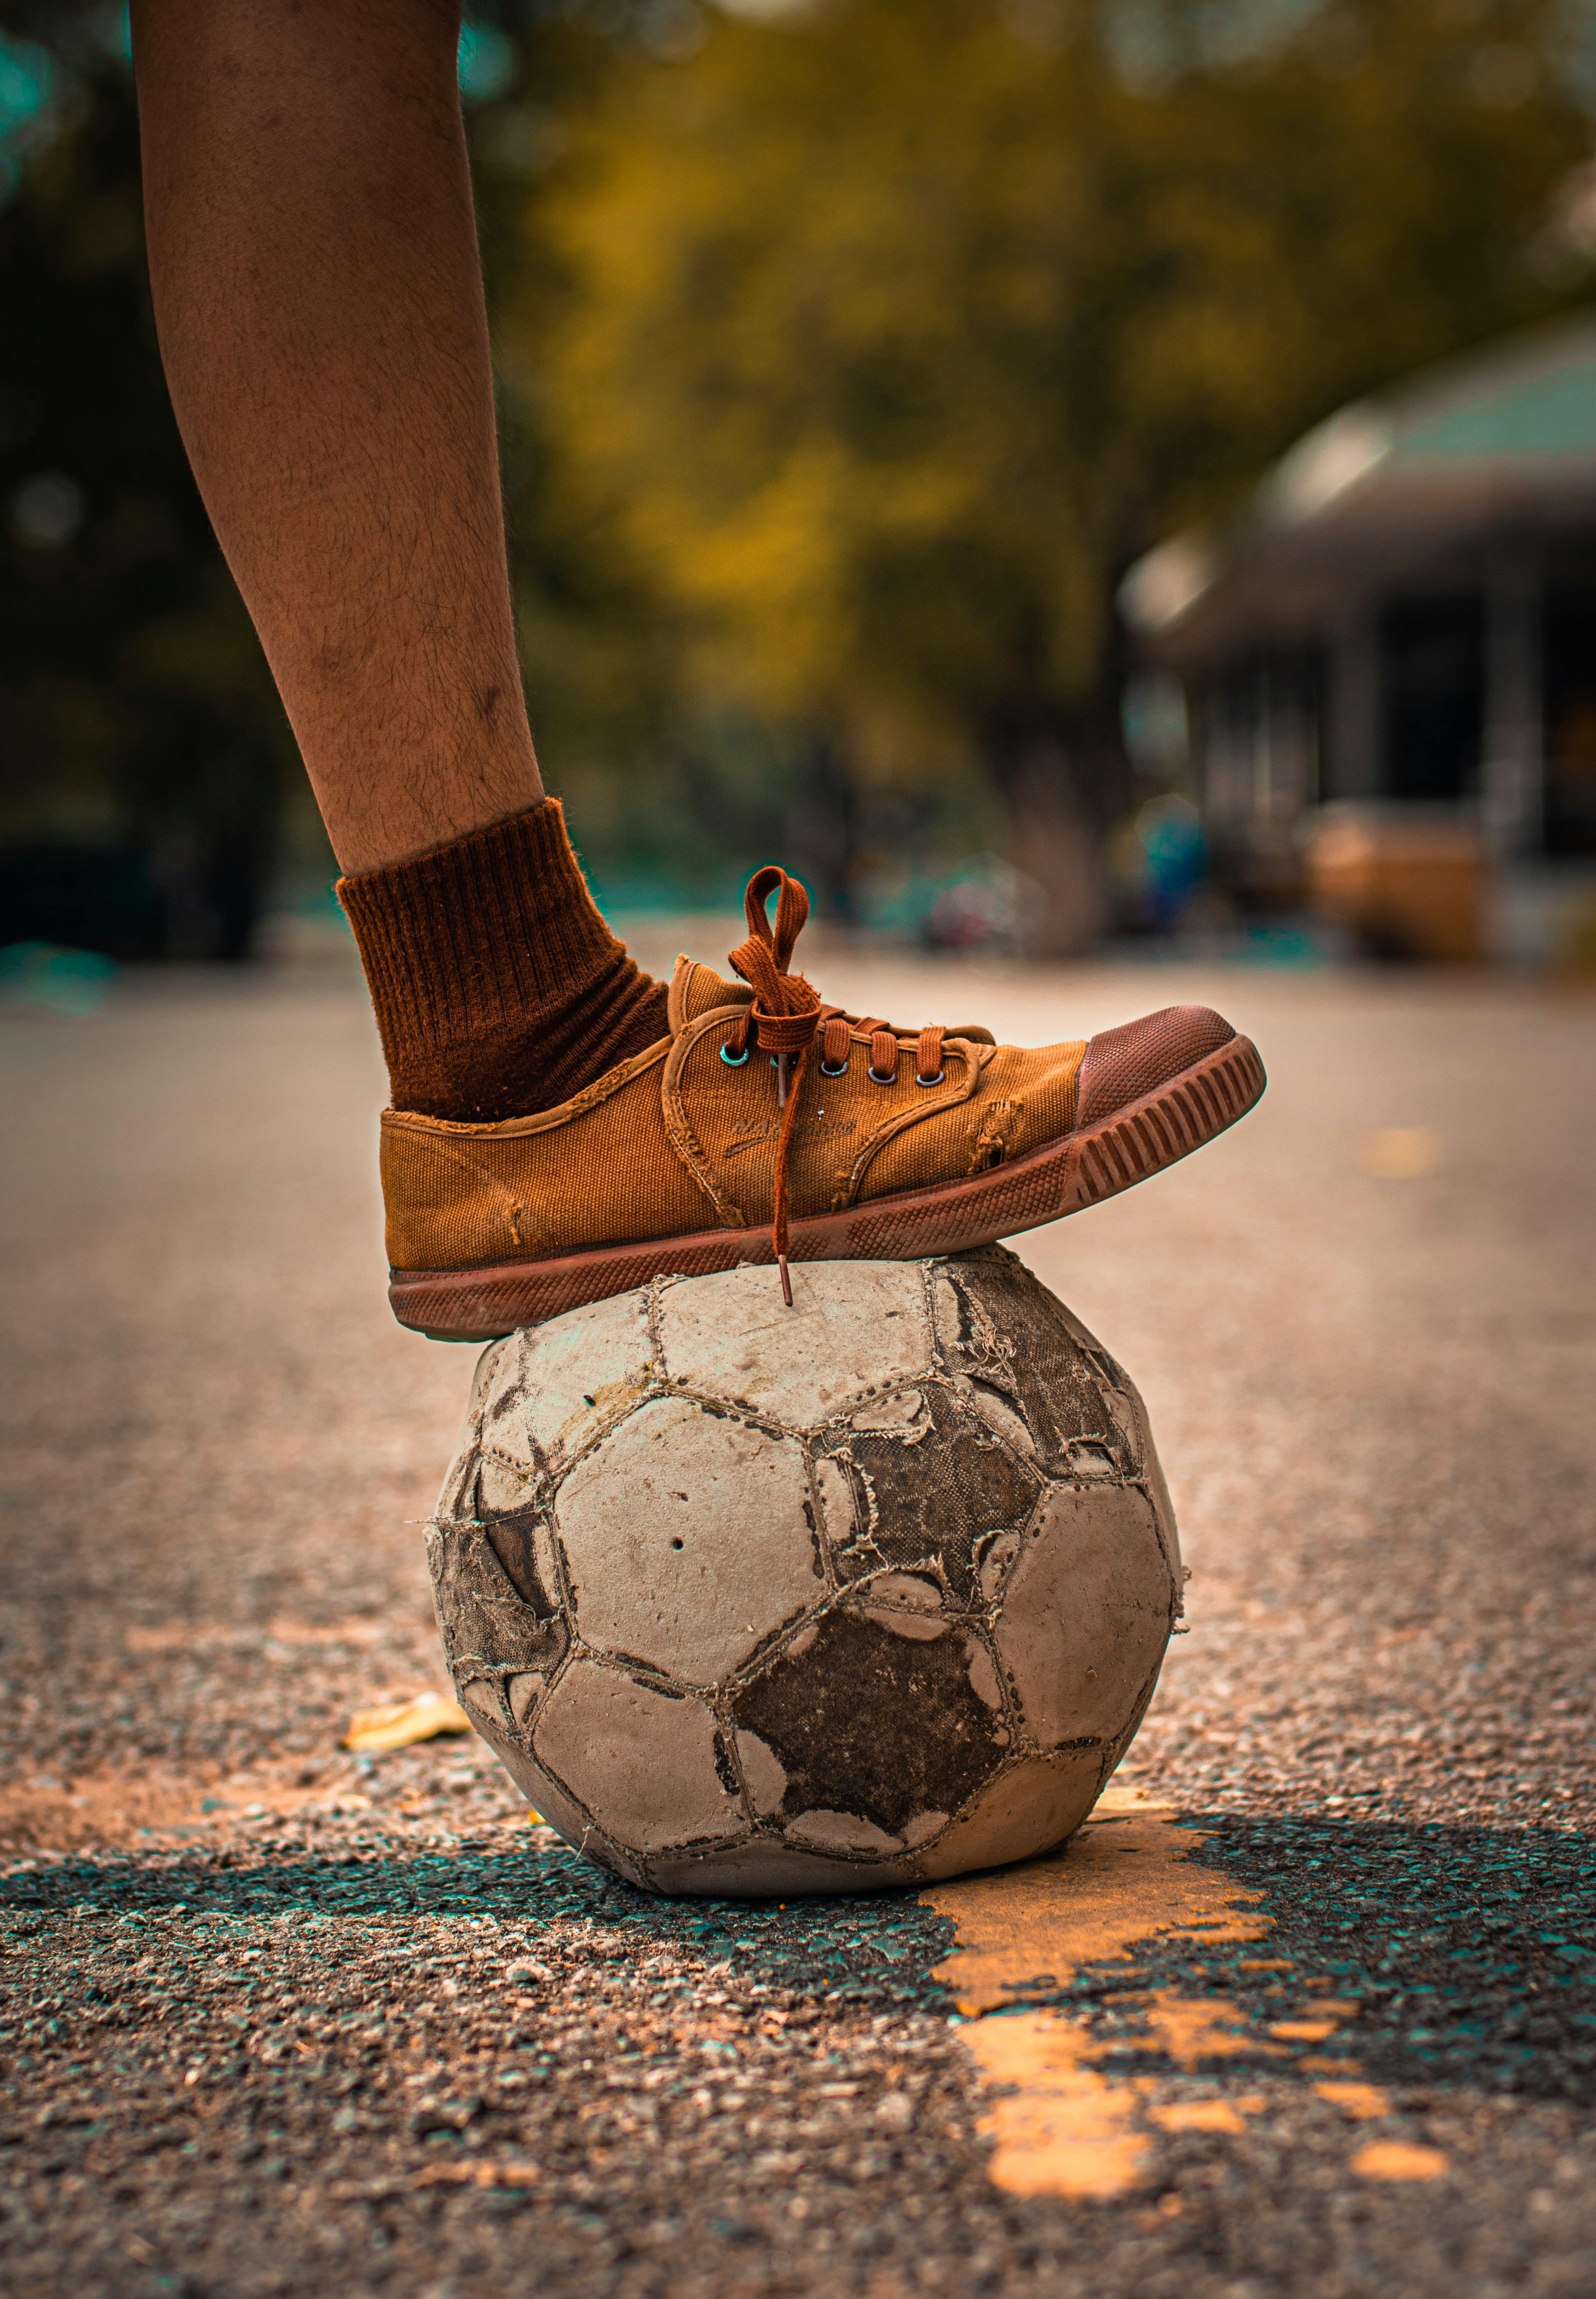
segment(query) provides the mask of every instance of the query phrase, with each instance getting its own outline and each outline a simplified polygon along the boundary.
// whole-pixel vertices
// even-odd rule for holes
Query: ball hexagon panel
[[[914,1572],[884,1570],[849,1584],[844,1601],[848,1609],[903,1637],[927,1641],[945,1634],[950,1615],[949,1594],[937,1571]],[[956,1602],[952,1607],[951,1617],[958,1617]]]
[[[551,1672],[525,1671],[512,1672],[495,1679],[482,1678],[466,1682],[460,1695],[467,1707],[474,1706],[492,1722],[500,1724],[507,1711],[512,1730],[528,1731],[532,1716],[550,1682]]]
[[[1014,1257],[992,1250],[939,1263],[933,1282],[934,1319],[944,1365],[954,1374],[1018,1417],[1032,1440],[1028,1458],[1048,1477],[1077,1473],[1073,1455],[1084,1448],[1102,1455],[1105,1470],[1135,1475],[1136,1466],[1123,1424],[1112,1408],[1118,1370],[1088,1333]]]
[[[641,1684],[623,1671],[591,1661],[576,1660],[566,1671],[538,1716],[533,1754],[542,1771],[557,1780],[598,1820],[605,1833],[628,1849],[644,1853],[698,1841],[715,1842],[746,1832],[737,1782],[714,1711],[700,1700]]]
[[[752,1838],[739,1846],[702,1855],[657,1856],[648,1863],[648,1882],[665,1894],[714,1897],[784,1899],[804,1895],[848,1893],[912,1880],[908,1862],[873,1860],[867,1868],[860,1862],[806,1853],[776,1837]]]
[[[555,1589],[539,1577],[537,1536],[514,1517],[493,1524],[472,1521],[438,1522],[429,1530],[428,1548],[436,1608],[447,1660],[458,1683],[476,1675],[500,1676],[525,1671],[549,1676],[557,1667],[569,1643],[569,1628]],[[519,1588],[501,1560],[500,1549],[510,1556],[522,1583]]]
[[[1162,1466],[1156,1449],[1145,1403],[1136,1384],[1121,1374],[1123,1406],[1129,1416],[1140,1476],[1155,1512],[1162,1544],[1178,1589],[1183,1582],[1175,1513]]]
[[[525,1424],[524,1393],[514,1370],[523,1357],[525,1336],[516,1332],[488,1347],[480,1361],[467,1415],[467,1434],[475,1445],[475,1476],[474,1491],[459,1496],[459,1515],[509,1511],[525,1506],[536,1492],[540,1468]]]
[[[669,1395],[644,1403],[575,1468],[558,1487],[554,1510],[579,1634],[586,1643],[687,1683],[709,1685],[731,1674],[765,1640],[823,1592],[806,1458],[799,1444],[682,1398]]]
[[[1021,1758],[988,1783],[969,1811],[916,1858],[916,1872],[930,1880],[1021,1859],[1064,1840],[1087,1817],[1103,1785],[1102,1764],[1095,1751],[1068,1752],[1057,1759]]]
[[[497,1346],[503,1353],[482,1420],[482,1445],[508,1463],[538,1463],[554,1478],[647,1392],[654,1370],[647,1293],[634,1292],[586,1306],[542,1326],[515,1333]]]
[[[533,1508],[494,1515],[484,1511],[479,1528],[517,1597],[542,1618],[553,1618],[560,1610],[559,1586],[553,1534],[542,1509]]]
[[[748,1267],[670,1285],[661,1291],[658,1323],[666,1369],[673,1381],[703,1394],[748,1404],[763,1417],[797,1431],[817,1425],[878,1389],[929,1370],[932,1351],[921,1265],[847,1262],[793,1266],[794,1307],[788,1309],[763,1268]]]
[[[506,1737],[497,1727],[488,1724],[478,1727],[532,1806],[575,1848],[640,1886],[649,1881],[640,1863],[622,1848],[565,1789],[538,1765],[523,1739]]]

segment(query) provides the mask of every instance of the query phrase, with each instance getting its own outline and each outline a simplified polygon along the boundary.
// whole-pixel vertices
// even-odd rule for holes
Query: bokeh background
[[[1596,11],[1579,0],[506,0],[471,17],[459,52],[493,318],[519,627],[539,747],[607,907],[625,914],[722,907],[747,868],[780,853],[838,924],[939,946],[1053,959],[1129,940],[1305,966],[1359,954],[1588,968],[1596,940]],[[247,959],[334,928],[332,865],[262,660],[191,482],[161,378],[145,284],[126,16],[117,7],[3,0],[0,20],[0,944],[12,999],[91,1001],[107,962]]]

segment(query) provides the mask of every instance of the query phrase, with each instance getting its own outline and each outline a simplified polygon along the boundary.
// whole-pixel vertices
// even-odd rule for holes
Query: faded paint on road
[[[950,1880],[922,1891],[921,1901],[957,1925],[954,1954],[935,1970],[966,2014],[983,2014],[1062,1988],[1084,1966],[1128,1960],[1131,1946],[1155,1938],[1187,1938],[1207,1945],[1249,1942],[1265,1938],[1270,1921],[1256,1906],[1262,1896],[1192,1858],[1206,1840],[1200,1832],[1178,1826],[1170,1809],[1148,1804],[1133,1789],[1110,1788],[1079,1831],[1058,1852],[1021,1865]]]
[[[956,1923],[955,1949],[936,1971],[971,2020],[963,2038],[993,2096],[980,2127],[995,2142],[989,2173],[997,2185],[1017,2194],[1103,2198],[1136,2186],[1149,2147],[1138,2084],[1105,2076],[1095,2063],[1125,2045],[1104,2046],[1082,2021],[1052,2009],[1021,2009],[1028,1996],[1054,1992],[1086,1966],[1128,1960],[1132,1946],[1154,1938],[1185,1938],[1209,1944],[1252,1942],[1266,1936],[1269,1921],[1257,1907],[1261,1896],[1193,1859],[1205,1839],[1129,1789],[1110,1789],[1078,1834],[1062,1850],[1036,1862],[940,1883],[921,1895],[922,1901]],[[1145,1997],[1149,2033],[1131,2048],[1164,2053],[1185,2067],[1213,2056],[1258,2049],[1220,2004],[1182,1998],[1165,1989]],[[1207,2128],[1242,2129],[1240,2115],[1226,2108],[1222,2123],[1206,2110]]]

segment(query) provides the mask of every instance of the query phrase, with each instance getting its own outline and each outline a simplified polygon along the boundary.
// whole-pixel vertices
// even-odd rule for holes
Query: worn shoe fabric
[[[790,963],[808,904],[796,881],[773,870],[749,885],[750,938],[732,956],[748,979],[730,980],[688,957],[678,960],[667,1000],[667,1033],[555,1108],[491,1125],[465,1124],[391,1108],[381,1120],[392,1302],[401,1322],[446,1339],[483,1340],[639,1285],[664,1271],[695,1274],[778,1258],[911,1258],[993,1242],[1099,1201],[1188,1153],[1242,1116],[1264,1089],[1256,1050],[1207,1008],[1171,1008],[1096,1037],[1031,1049],[1001,1046],[979,1025],[908,1030],[828,1006]],[[779,894],[776,929],[765,919],[765,898]]]

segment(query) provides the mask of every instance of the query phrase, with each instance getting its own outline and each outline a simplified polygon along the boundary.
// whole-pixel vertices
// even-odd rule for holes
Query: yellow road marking
[[[1384,2116],[1389,2110],[1388,2096],[1381,2087],[1366,2082],[1352,2081],[1324,2081],[1313,2086],[1316,2095],[1336,2106],[1352,2121],[1366,2121]]]
[[[1084,1965],[1129,1960],[1131,1946],[1158,1937],[1216,1945],[1264,1938],[1270,1921],[1255,1909],[1261,1896],[1192,1859],[1206,1838],[1174,1824],[1171,1813],[1126,1789],[1111,1789],[1063,1851],[1013,1868],[952,1880],[922,1891],[921,1901],[955,1921],[955,1948],[937,1971],[970,2019],[962,2037],[987,2085],[999,2089],[980,2124],[995,2144],[989,2175],[1010,2193],[1105,2198],[1136,2186],[1148,2153],[1135,2084],[1104,2077],[1093,2062],[1119,2049],[1162,2050],[1186,2066],[1217,2054],[1285,2048],[1248,2042],[1224,2004],[1188,2001],[1166,1989],[1145,1996],[1147,2038],[1106,2046],[1082,2023],[1054,2010],[1019,2010],[990,2017],[1039,1988],[1061,1988]],[[1241,2126],[1210,2120],[1184,2128],[1227,2129]]]
[[[1145,2097],[1157,2079],[1104,2074],[1100,2062],[1137,2053],[1157,2053],[1187,2071],[1224,2055],[1287,2055],[1291,2044],[1324,2042],[1362,2008],[1352,1998],[1319,1997],[1300,2015],[1274,2021],[1267,2043],[1223,1997],[1190,1998],[1165,1988],[1120,1999],[1145,2017],[1145,2033],[1107,2040],[1063,2012],[1026,2006],[1026,1996],[1066,1987],[1083,1966],[1129,1961],[1132,1948],[1154,1938],[1213,1945],[1261,1941],[1271,1928],[1261,1897],[1194,1858],[1207,1839],[1131,1789],[1112,1789],[1066,1848],[1038,1861],[929,1887],[921,1901],[955,1922],[955,1948],[937,1970],[968,2018],[961,2036],[991,2095],[980,2128],[995,2142],[989,2175],[1013,2194],[1107,2199],[1136,2187],[1146,2166],[1153,2128],[1236,2134],[1269,2104],[1264,2095],[1154,2104]],[[1371,2142],[1352,2156],[1351,2169],[1363,2178],[1392,2181],[1435,2179],[1450,2168],[1440,2151],[1396,2142]],[[1354,2122],[1389,2112],[1385,2093],[1360,2080],[1356,2061],[1303,2057],[1297,2065],[1336,2077],[1313,2089]],[[1241,1958],[1237,1968],[1249,1972],[1292,1972],[1292,1960]]]
[[[1440,2150],[1393,2141],[1370,2143],[1352,2156],[1350,2168],[1358,2176],[1386,2181],[1426,2180],[1444,2176],[1450,2168],[1449,2160]]]
[[[1201,1940],[1203,1945],[1251,1942],[1267,1936],[1270,1920],[1253,1910],[1261,1895],[1199,1864],[1191,1857],[1208,1839],[1201,1833],[1175,1826],[1170,1809],[1145,1802],[1132,1790],[1109,1790],[1078,1834],[1061,1851],[1018,1866],[951,1880],[922,1891],[920,1901],[955,1921],[955,1952],[936,1971],[968,2014],[982,2013],[1021,2000],[1028,1990],[1062,1986],[1083,1965],[1128,1960],[1130,1946],[1154,1938]]]
[[[1261,2043],[1222,1999],[1185,1999],[1170,1990],[1158,1990],[1146,1997],[1148,2034],[1145,2039],[1129,2039],[1120,2047],[1160,2051],[1184,2068],[1193,2068],[1202,2060],[1243,2053],[1256,2056],[1283,2054],[1284,2046]]]
[[[1150,2110],[1152,2120],[1167,2131],[1214,2130],[1238,2134],[1245,2129],[1245,2119],[1236,2105],[1223,2100],[1207,2100],[1171,2104]]]
[[[1148,2146],[1135,2127],[1137,2099],[1129,2087],[1112,2084],[1087,2062],[1096,2042],[1082,2023],[1044,2009],[973,2021],[962,2036],[987,2083],[1013,2088],[995,2099],[980,2127],[996,2144],[988,2171],[995,2183],[1013,2194],[1105,2199],[1136,2185]]]

